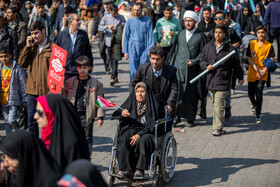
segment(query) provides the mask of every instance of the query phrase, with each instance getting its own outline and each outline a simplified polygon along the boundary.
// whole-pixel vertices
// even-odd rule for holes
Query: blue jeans
[[[17,116],[19,108],[20,107],[14,106],[2,105],[2,113],[4,121],[4,125],[6,132],[7,135],[11,133],[12,133],[12,128],[17,129],[18,129],[18,122],[16,121],[18,114]]]
[[[36,98],[38,97],[37,95],[33,95],[27,94],[27,106],[28,122],[28,131],[35,135],[37,137],[39,137],[39,132],[38,125],[35,119],[34,120],[34,115],[36,111],[36,107],[37,103]]]

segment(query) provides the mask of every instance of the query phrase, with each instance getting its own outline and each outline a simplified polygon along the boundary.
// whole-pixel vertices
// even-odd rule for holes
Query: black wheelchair
[[[148,174],[145,174],[144,178],[135,180],[132,182],[139,183],[143,183],[149,181],[151,181],[154,187],[158,186],[161,178],[164,183],[169,183],[174,174],[177,160],[177,145],[174,136],[171,132],[166,133],[158,138],[158,127],[164,125],[166,130],[166,119],[161,119],[156,121],[155,128],[155,136],[154,141],[155,145],[155,149],[151,156],[148,172]],[[116,178],[122,180],[126,180],[122,176],[118,175],[119,170],[118,166],[117,153],[117,143],[118,133],[120,129],[120,125],[118,122],[117,131],[113,143],[110,161],[108,172],[108,176],[109,186],[113,186]]]

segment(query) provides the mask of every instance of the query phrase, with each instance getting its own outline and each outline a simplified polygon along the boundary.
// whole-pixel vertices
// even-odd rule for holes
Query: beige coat
[[[103,86],[101,82],[96,79],[92,77],[89,77],[91,78],[87,81],[86,90],[86,117],[87,123],[88,125],[92,123],[96,117],[100,118],[104,118],[105,116],[105,110],[101,108],[99,108],[95,105],[98,96],[104,97]],[[78,76],[74,76],[76,77],[72,77],[66,81],[65,86],[63,91],[63,95],[65,95],[68,100],[74,105],[75,104],[76,96],[78,85],[79,83]]]

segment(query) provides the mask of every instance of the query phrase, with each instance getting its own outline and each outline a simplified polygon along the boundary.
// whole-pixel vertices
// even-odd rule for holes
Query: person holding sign
[[[218,24],[214,30],[214,39],[204,47],[200,58],[200,67],[204,70],[208,69],[210,71],[206,76],[207,79],[206,86],[210,93],[212,101],[214,105],[213,128],[212,136],[219,136],[225,133],[223,129],[225,121],[224,113],[225,111],[225,98],[230,88],[230,85],[232,70],[236,71],[237,78],[240,80],[238,82],[240,86],[244,83],[243,76],[243,72],[239,62],[238,55],[236,54],[232,56],[226,61],[214,68],[213,65],[222,58],[234,50],[235,50],[233,46],[226,41],[225,38],[227,32],[226,27]]]
[[[45,29],[43,23],[39,21],[36,21],[31,24],[30,31],[32,35],[27,37],[26,45],[21,52],[19,57],[18,64],[23,68],[28,68],[28,76],[26,86],[27,101],[28,123],[28,130],[38,137],[39,136],[38,131],[38,127],[33,117],[35,113],[36,109],[36,98],[42,95],[48,94],[50,91],[48,85],[48,73],[50,60],[52,51],[52,47],[53,43],[46,37],[45,33]]]

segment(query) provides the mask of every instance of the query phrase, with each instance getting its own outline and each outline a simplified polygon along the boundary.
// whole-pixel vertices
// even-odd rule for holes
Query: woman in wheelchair
[[[155,121],[161,118],[162,115],[161,110],[152,92],[143,82],[136,83],[135,89],[129,96],[126,101],[122,104],[121,108],[113,113],[113,119],[119,119],[120,123],[120,128],[118,133],[117,150],[117,155],[119,167],[119,175],[126,179],[131,181],[133,176],[134,179],[140,179],[144,177],[144,170],[147,169],[149,164],[151,155],[154,150],[154,139]]]

